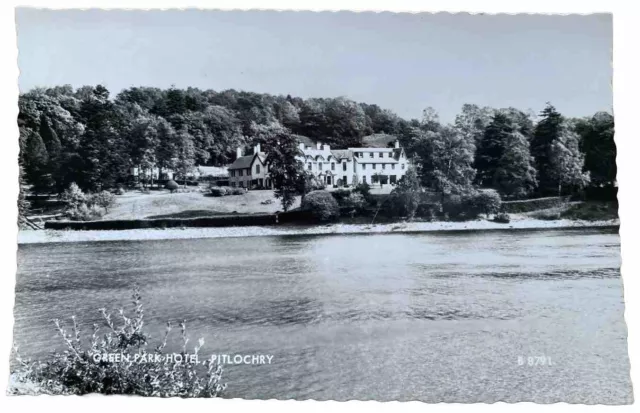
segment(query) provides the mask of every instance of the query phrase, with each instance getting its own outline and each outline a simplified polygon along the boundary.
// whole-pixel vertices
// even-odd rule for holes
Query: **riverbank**
[[[619,225],[619,220],[591,221],[522,219],[515,220],[508,224],[502,224],[485,220],[462,222],[417,222],[367,225],[343,224],[332,224],[317,226],[263,226],[204,228],[139,229],[112,231],[33,230],[18,231],[18,244],[29,244],[63,242],[80,242],[105,241],[184,239],[268,236],[297,235],[350,234],[432,232],[463,231],[508,230],[527,230],[566,229],[600,227],[614,227]]]

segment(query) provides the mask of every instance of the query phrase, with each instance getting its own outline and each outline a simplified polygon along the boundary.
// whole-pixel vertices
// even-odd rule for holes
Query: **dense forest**
[[[86,86],[76,89],[66,85],[46,89],[37,88],[19,96],[20,162],[23,182],[37,193],[59,193],[75,181],[83,190],[94,191],[125,185],[132,167],[171,169],[184,176],[197,165],[224,165],[233,160],[237,146],[249,147],[258,142],[272,144],[270,137],[285,133],[304,136],[342,148],[362,145],[364,137],[374,134],[388,134],[398,138],[414,162],[422,187],[445,193],[456,193],[471,185],[497,189],[505,198],[522,198],[535,195],[572,193],[588,186],[614,185],[616,173],[613,117],[604,111],[585,118],[565,118],[549,103],[538,115],[513,108],[498,109],[465,104],[452,124],[441,123],[435,110],[430,107],[424,110],[422,119],[403,119],[391,111],[372,104],[355,102],[346,98],[302,98],[228,90],[217,92],[213,90],[137,87],[124,90],[113,98],[104,86]]]

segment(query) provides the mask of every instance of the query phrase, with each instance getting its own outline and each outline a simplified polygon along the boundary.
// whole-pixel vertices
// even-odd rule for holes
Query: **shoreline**
[[[22,230],[18,232],[18,244],[64,243],[69,242],[128,241],[216,238],[225,238],[267,236],[354,234],[415,233],[430,233],[503,230],[543,230],[593,228],[612,228],[620,225],[619,220],[595,221],[551,220],[520,219],[504,224],[484,220],[461,222],[416,222],[368,225],[364,224],[332,224],[303,227],[295,226],[257,226],[235,227],[148,229],[84,231],[64,230]]]

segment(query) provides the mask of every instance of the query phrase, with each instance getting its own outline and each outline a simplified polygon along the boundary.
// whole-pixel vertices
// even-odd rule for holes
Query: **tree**
[[[17,204],[18,208],[18,220],[19,224],[26,220],[26,216],[31,206],[30,202],[26,199],[25,190],[26,183],[24,177],[24,171],[22,167],[23,166],[19,166],[19,191]]]
[[[186,185],[187,176],[195,170],[195,150],[193,138],[184,128],[178,132],[176,137],[177,155],[175,162],[175,169],[178,174],[183,177],[184,183]]]
[[[558,139],[562,132],[564,120],[563,117],[549,102],[540,115],[542,118],[536,125],[531,142],[531,153],[535,160],[536,168],[539,175],[539,188],[541,193],[553,193],[557,187],[555,180],[551,173],[552,170],[551,161],[552,144]]]
[[[480,107],[474,104],[464,104],[462,108],[461,113],[456,116],[455,121],[455,127],[469,140],[479,144],[483,137],[487,126],[491,121],[495,111],[494,109],[487,107]]]
[[[420,203],[420,194],[422,191],[419,178],[415,168],[410,167],[398,183],[391,193],[390,201],[393,209],[396,214],[413,219]]]
[[[439,116],[437,112],[434,108],[429,106],[423,110],[423,115],[421,123],[421,128],[426,131],[437,131],[440,127]]]
[[[295,201],[295,196],[300,193],[305,184],[305,173],[303,164],[297,157],[299,154],[299,149],[297,141],[292,135],[286,132],[281,132],[273,137],[273,142],[266,147],[267,160],[269,173],[275,190],[275,197],[281,200],[282,206],[284,211],[288,211]]]
[[[513,131],[504,137],[502,154],[498,162],[498,166],[493,177],[493,186],[502,193],[508,196],[519,198],[525,197],[535,190],[537,183],[537,173],[534,166],[534,158],[530,155],[529,142],[519,131]]]
[[[615,184],[617,171],[616,162],[616,156],[617,152],[614,140],[614,119],[611,114],[604,112],[598,112],[588,119],[581,119],[576,122],[575,131],[581,136],[581,148],[585,156],[585,170],[589,172],[592,184],[597,186],[604,185],[611,186]]]
[[[499,166],[499,162],[503,154],[504,148],[504,142],[508,136],[514,133],[514,126],[506,116],[500,113],[496,113],[486,128],[482,136],[478,141],[474,164],[477,171],[476,179],[479,185],[486,187],[493,185],[496,172]]]
[[[415,145],[415,154],[414,161],[417,167],[417,171],[423,186],[442,194],[443,199],[445,195],[463,193],[469,190],[475,175],[475,170],[472,165],[474,148],[473,143],[468,141],[460,132],[449,126],[443,128],[438,132],[422,132]]]
[[[159,178],[163,171],[167,169],[175,169],[178,150],[177,134],[172,125],[163,118],[159,118],[157,125],[158,140],[158,144],[156,152],[156,159],[159,172]]]
[[[37,193],[49,190],[53,185],[53,181],[49,171],[49,157],[44,143],[40,135],[36,132],[30,130],[26,132],[24,153],[23,156],[25,180],[32,185],[32,189]]]
[[[137,117],[132,123],[128,132],[130,147],[130,155],[132,163],[137,167],[140,175],[143,176],[145,171],[149,171],[157,165],[157,158],[158,146],[160,142],[158,134],[158,118],[149,114],[145,114]]]
[[[558,137],[552,144],[551,151],[549,177],[556,183],[557,187],[558,195],[562,195],[563,188],[568,188],[571,190],[581,190],[588,184],[590,180],[588,172],[583,172],[584,164],[584,155],[580,152],[578,135],[568,129],[564,129]]]

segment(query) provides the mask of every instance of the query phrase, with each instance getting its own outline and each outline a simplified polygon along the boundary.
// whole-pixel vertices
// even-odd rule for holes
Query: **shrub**
[[[66,202],[69,208],[76,208],[85,203],[86,201],[86,196],[83,192],[78,186],[74,181],[61,195],[61,201]]]
[[[441,211],[442,207],[441,207],[440,203],[420,203],[417,208],[415,215],[421,218],[425,219],[429,221],[433,221],[437,220],[438,216]]]
[[[499,223],[503,223],[507,224],[510,223],[510,216],[506,213],[499,213],[495,215],[493,221]]]
[[[310,173],[305,173],[303,187],[302,189],[304,193],[308,193],[314,191],[323,190],[326,188],[326,184],[324,180]]]
[[[165,188],[170,190],[172,192],[177,191],[175,190],[179,189],[179,185],[173,180],[170,180],[166,183]]]
[[[76,207],[70,208],[66,210],[65,214],[69,220],[78,221],[90,221],[98,219],[102,217],[104,213],[97,205],[93,205],[89,206],[84,203]]]
[[[310,211],[314,218],[320,221],[330,221],[339,217],[339,207],[337,202],[329,192],[325,191],[313,191],[305,195],[303,199],[302,198],[301,208],[306,211]]]
[[[188,355],[186,328],[185,322],[181,322],[182,352],[171,354],[174,359],[168,360],[164,351],[172,326],[168,323],[163,340],[154,348],[148,349],[148,335],[143,331],[144,313],[139,292],[135,290],[133,294],[134,315],[128,317],[123,310],[119,312],[123,322],[119,325],[105,309],[100,310],[106,331],[102,332],[96,323],[89,344],[84,346],[76,319],[72,317],[71,331],[66,330],[61,320],[54,320],[57,331],[66,347],[64,352],[52,354],[48,359],[40,362],[32,362],[21,358],[16,346],[14,350],[17,366],[12,373],[12,384],[9,391],[14,394],[82,395],[92,393],[171,397],[216,397],[227,387],[220,383],[222,371],[221,366],[210,359],[196,366],[192,363],[174,361],[179,353],[184,360]],[[123,360],[127,356],[131,362],[110,362],[98,358],[106,354],[119,354]],[[193,350],[197,354],[205,342],[201,338]],[[143,357],[154,357],[153,361],[135,362]]]
[[[500,210],[501,204],[501,199],[499,194],[494,190],[482,190],[463,197],[463,202],[465,206],[471,213],[476,215],[483,214],[487,215],[496,213]]]
[[[227,189],[224,187],[211,187],[210,190],[210,195],[211,195],[215,197],[219,197],[227,195]]]
[[[364,197],[361,193],[357,192],[353,192],[348,195],[343,201],[342,206],[353,209],[357,211],[360,211],[366,208],[367,203]]]
[[[101,192],[90,195],[87,200],[87,204],[91,206],[95,205],[104,209],[107,213],[109,209],[114,206],[116,202],[115,195],[107,191],[101,191]]]
[[[125,193],[125,191],[123,187],[118,187],[114,192],[115,195],[124,195]]]
[[[591,221],[604,220],[618,219],[618,207],[617,202],[607,202],[589,201],[583,203],[572,205],[565,211],[560,214],[562,218]]]
[[[335,190],[331,192],[331,194],[336,200],[340,206],[344,206],[345,199],[349,197],[352,193],[352,191],[348,189],[341,188]]]
[[[369,184],[365,183],[360,183],[354,188],[354,192],[358,192],[362,194],[364,198],[368,201],[370,196],[370,188]]]
[[[482,214],[487,215],[499,212],[501,204],[500,196],[495,190],[484,190],[482,191],[475,191],[468,194],[460,195],[451,195],[445,199],[442,205],[442,209],[446,217],[450,219],[460,221],[477,219]]]

